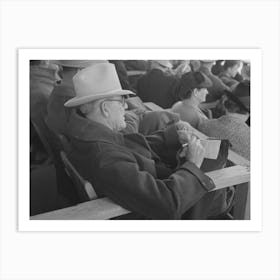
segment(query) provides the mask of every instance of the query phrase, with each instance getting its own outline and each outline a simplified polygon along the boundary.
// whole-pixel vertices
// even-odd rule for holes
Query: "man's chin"
[[[127,125],[125,122],[121,125],[120,126],[118,131],[121,131],[125,129]]]

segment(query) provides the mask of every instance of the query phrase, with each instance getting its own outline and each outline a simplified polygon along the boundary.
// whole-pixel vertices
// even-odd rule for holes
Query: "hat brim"
[[[64,104],[65,107],[75,107],[94,101],[100,99],[106,98],[112,96],[134,95],[136,95],[136,94],[129,90],[114,90],[105,93],[95,94],[96,95],[91,95],[80,97],[75,97],[69,100],[65,103]]]
[[[200,72],[204,77],[205,80],[200,84],[199,84],[198,88],[209,88],[213,86],[213,83],[210,78],[205,75],[205,74]]]

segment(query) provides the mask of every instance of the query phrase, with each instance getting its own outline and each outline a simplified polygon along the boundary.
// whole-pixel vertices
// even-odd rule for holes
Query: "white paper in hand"
[[[211,139],[203,140],[205,139],[200,139],[201,144],[205,149],[205,158],[212,159],[217,159],[219,153],[221,142],[221,140]]]

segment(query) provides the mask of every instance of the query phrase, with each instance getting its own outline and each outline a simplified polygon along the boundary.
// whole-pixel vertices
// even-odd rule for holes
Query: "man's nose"
[[[128,105],[125,101],[124,104],[123,108],[126,109],[124,110],[128,109]]]

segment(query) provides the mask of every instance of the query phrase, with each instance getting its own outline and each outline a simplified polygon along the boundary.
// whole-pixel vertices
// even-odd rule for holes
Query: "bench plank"
[[[98,199],[79,204],[78,205],[62,209],[46,213],[33,216],[29,219],[34,220],[98,220],[104,220],[123,215],[131,212],[116,204],[108,198],[100,198]],[[237,185],[248,182],[250,179],[250,172],[248,167],[240,166],[237,165],[219,170],[206,173],[214,182],[217,187],[213,190],[217,190],[228,186]]]
[[[74,206],[61,209],[37,215],[30,217],[31,220],[104,220],[130,213],[130,211],[123,208],[112,201],[108,198],[100,198],[94,200],[88,201]]]
[[[210,190],[213,191],[224,188],[229,186],[238,185],[249,182],[250,180],[250,172],[249,168],[244,166],[237,165],[235,166],[229,167],[206,173],[214,182],[216,186],[214,190]]]

